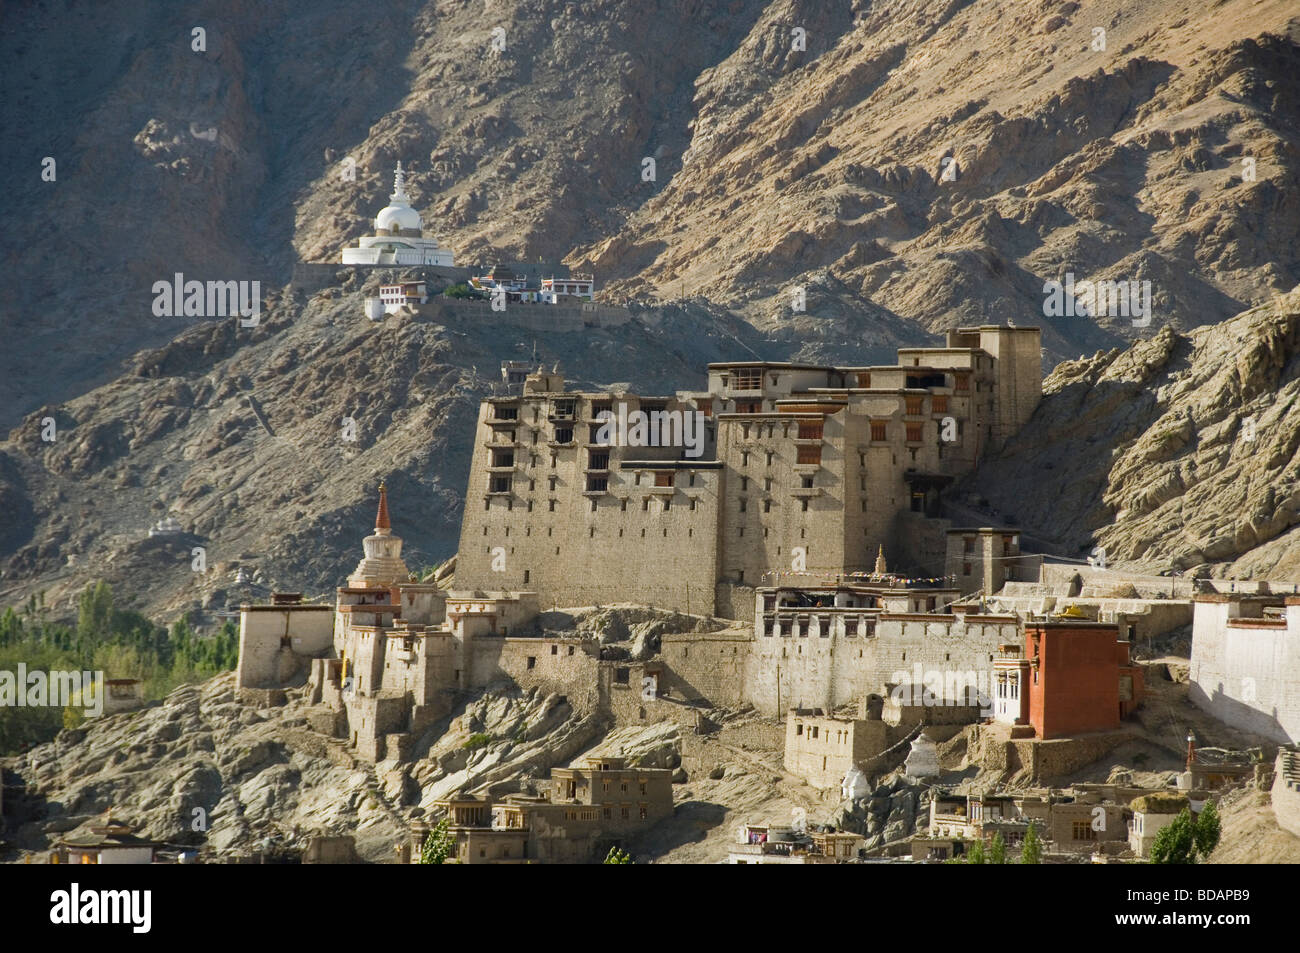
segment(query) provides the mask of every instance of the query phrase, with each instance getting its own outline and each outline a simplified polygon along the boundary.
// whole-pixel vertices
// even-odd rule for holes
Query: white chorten
[[[405,188],[405,174],[399,161],[395,170],[394,191],[390,196],[390,204],[381,210],[375,218],[373,235],[361,237],[357,246],[343,249],[342,264],[367,265],[418,265],[455,266],[452,251],[440,249],[436,240],[425,236],[421,216],[410,204]]]
[[[363,544],[365,555],[348,580],[348,586],[353,588],[376,587],[392,587],[408,581],[409,571],[401,557],[402,539],[392,533],[387,504],[386,485],[381,482],[379,486],[379,501],[374,534],[365,538]]]

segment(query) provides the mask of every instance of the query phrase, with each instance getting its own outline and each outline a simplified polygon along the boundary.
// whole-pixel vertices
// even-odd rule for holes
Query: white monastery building
[[[343,249],[342,263],[346,265],[428,265],[453,267],[454,263],[452,252],[440,248],[436,240],[426,235],[420,214],[409,204],[409,197],[405,190],[405,174],[399,161],[395,170],[394,191],[390,196],[390,204],[381,210],[375,218],[374,234],[360,238],[358,246]]]

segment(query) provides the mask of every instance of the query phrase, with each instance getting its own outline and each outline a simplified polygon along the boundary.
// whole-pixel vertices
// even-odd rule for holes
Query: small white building
[[[454,266],[454,257],[451,251],[440,248],[436,240],[426,235],[420,214],[409,204],[409,197],[405,190],[405,175],[399,161],[395,172],[394,191],[390,196],[390,204],[380,211],[374,221],[374,234],[360,238],[357,246],[343,249],[342,263],[356,265],[387,265],[392,266],[411,265]]]
[[[90,827],[90,833],[66,838],[58,843],[52,859],[52,863],[117,865],[128,864],[149,864],[153,862],[156,843],[136,836],[134,827],[113,820],[110,813],[103,824]]]
[[[172,536],[181,534],[183,530],[181,524],[175,519],[169,516],[159,521],[147,531],[150,537],[159,536]]]
[[[584,298],[588,300],[594,300],[594,275],[573,275],[566,278],[547,278],[542,280],[539,299],[545,303],[555,304],[564,296]]]
[[[365,300],[365,312],[368,319],[379,320],[386,314],[396,313],[405,307],[413,307],[427,303],[428,295],[426,282],[419,281],[380,286],[378,297],[367,296]]]
[[[1183,809],[1190,809],[1190,801],[1185,795],[1168,792],[1159,792],[1135,798],[1131,803],[1133,817],[1129,824],[1129,847],[1139,858],[1147,858],[1159,832],[1174,822]]]

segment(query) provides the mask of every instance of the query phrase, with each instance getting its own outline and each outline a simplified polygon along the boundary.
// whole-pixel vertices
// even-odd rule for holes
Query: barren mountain
[[[996,518],[1014,523],[1061,554],[1079,556],[1103,548],[1105,558],[1155,570],[1176,569],[1216,575],[1283,580],[1300,579],[1300,419],[1294,411],[1300,398],[1300,293],[1293,292],[1224,323],[1181,334],[1167,327],[1148,340],[1059,365],[1044,383],[1044,398],[1032,419],[999,456],[988,462],[957,491],[965,500],[996,511]]]
[[[430,229],[465,261],[541,256],[593,267],[608,295],[708,295],[764,326],[789,320],[791,285],[809,288],[808,321],[852,318],[861,340],[882,345],[881,326],[908,322],[932,330],[974,320],[1042,321],[1042,282],[1065,274],[1151,282],[1156,324],[1185,328],[1224,319],[1297,283],[1297,37],[1288,0],[1034,2],[889,0],[830,5],[812,0],[486,0],[393,0],[368,6],[364,16],[344,0],[203,3],[183,5],[142,2],[5,5],[0,42],[6,88],[0,114],[13,135],[0,160],[11,193],[4,216],[2,423],[115,378],[132,353],[170,340],[188,321],[151,315],[151,283],[174,274],[283,284],[294,259],[335,261],[340,247],[366,230],[399,158],[412,170],[411,189]],[[1133,332],[1128,321],[1046,320],[1049,359],[1110,346]]]

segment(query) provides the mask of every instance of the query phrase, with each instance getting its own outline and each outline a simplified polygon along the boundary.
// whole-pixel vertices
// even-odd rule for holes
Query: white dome
[[[376,234],[383,234],[393,228],[418,231],[422,231],[422,221],[419,213],[410,206],[408,196],[405,190],[405,175],[399,160],[395,171],[394,191],[390,196],[390,204],[379,212],[375,220]]]
[[[389,205],[379,212],[375,220],[375,226],[378,233],[382,233],[394,227],[404,230],[422,230],[422,221],[419,213],[408,205]]]

